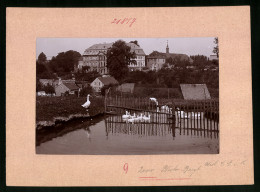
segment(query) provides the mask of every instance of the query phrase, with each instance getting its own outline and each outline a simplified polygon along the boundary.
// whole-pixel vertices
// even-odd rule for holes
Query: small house
[[[75,84],[75,80],[61,80],[63,81],[59,81],[59,83],[55,88],[55,89],[56,96],[62,96],[66,94],[66,93],[70,95],[74,95],[72,94],[78,95],[79,90],[80,92],[80,87],[79,87]]]
[[[218,56],[216,55],[210,55],[209,60],[211,61],[215,60],[219,60]]]
[[[105,76],[103,77],[98,77],[91,83],[91,87],[95,90],[93,91],[100,92],[101,90],[101,88],[107,85],[117,85],[118,83],[118,81],[113,77],[109,76]]]

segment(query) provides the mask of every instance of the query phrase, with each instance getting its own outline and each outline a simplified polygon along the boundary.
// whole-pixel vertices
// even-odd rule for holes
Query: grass
[[[86,102],[86,97],[37,97],[36,100],[36,121],[52,121],[56,117],[68,117],[71,115],[75,115],[79,114],[86,115],[89,113],[90,116],[94,116],[99,114],[104,113],[104,99],[100,97],[100,98],[96,97],[92,98],[90,98],[91,103],[90,108],[87,113],[86,109],[80,106]]]

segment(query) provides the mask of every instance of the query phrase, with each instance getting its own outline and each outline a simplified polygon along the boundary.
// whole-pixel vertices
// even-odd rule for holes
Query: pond
[[[161,121],[157,123],[155,122],[146,122],[130,123],[124,122],[121,116],[101,116],[91,119],[86,119],[76,120],[58,125],[57,126],[43,129],[36,132],[36,154],[75,154],[98,155],[140,155],[163,154],[219,154],[219,147],[218,126],[217,122],[204,118],[199,122],[195,119],[178,119],[174,122],[170,119],[160,117]]]

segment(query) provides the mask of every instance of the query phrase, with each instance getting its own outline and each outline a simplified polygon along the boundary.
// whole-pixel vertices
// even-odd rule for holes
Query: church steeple
[[[167,54],[169,54],[169,51],[168,40],[167,40],[166,53]]]

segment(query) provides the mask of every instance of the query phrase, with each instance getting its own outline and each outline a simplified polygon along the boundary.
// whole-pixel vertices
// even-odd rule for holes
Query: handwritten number
[[[120,19],[114,18],[114,20],[110,23],[113,24],[128,24],[129,22],[129,27],[130,27],[135,23],[137,19],[135,18],[128,18]]]
[[[133,18],[131,23],[130,23],[129,27],[133,26],[132,25],[136,20],[136,18]]]
[[[117,19],[115,19],[110,23],[115,23]]]
[[[128,163],[125,163],[123,167],[123,170],[125,171],[125,175],[128,171]]]

